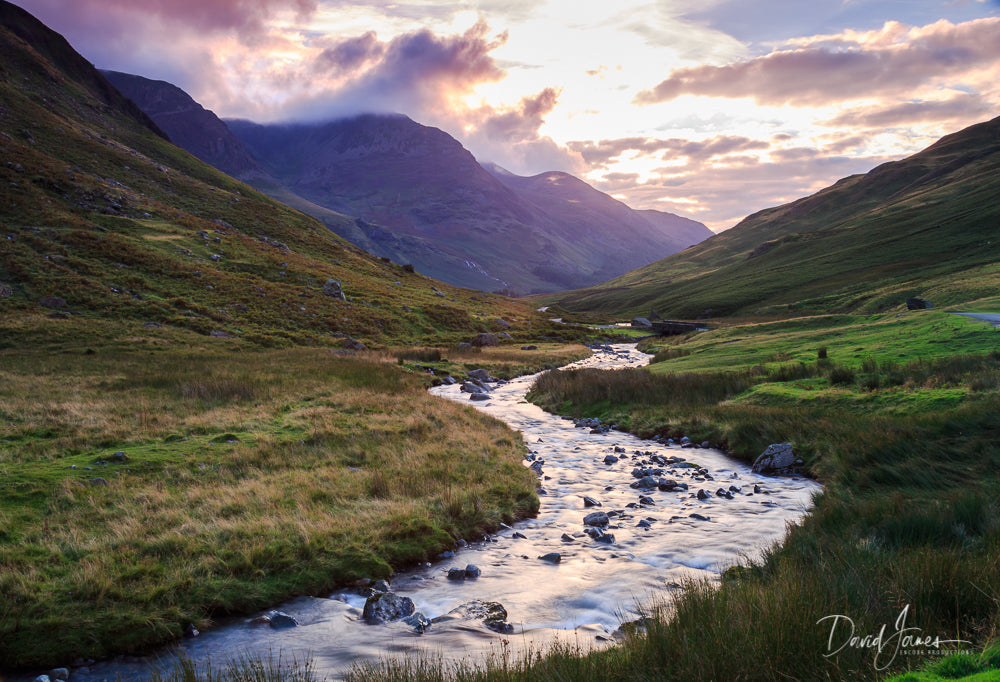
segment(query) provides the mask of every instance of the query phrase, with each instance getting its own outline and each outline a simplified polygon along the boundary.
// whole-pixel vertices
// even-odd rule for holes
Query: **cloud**
[[[299,20],[305,20],[318,9],[318,0],[144,0],[138,3],[133,0],[22,0],[19,4],[45,22],[52,21],[57,25],[81,24],[95,28],[110,21],[108,28],[116,32],[129,25],[141,25],[155,22],[202,32],[222,32],[233,31],[241,36],[249,39],[267,32],[266,22],[282,12],[293,12]]]
[[[628,152],[634,152],[646,155],[661,153],[665,161],[682,156],[694,161],[700,161],[741,151],[769,149],[770,143],[741,136],[719,135],[699,142],[680,138],[661,139],[633,137],[596,141],[575,141],[568,143],[568,147],[581,155],[588,164],[595,167],[604,166]]]
[[[369,31],[361,36],[349,38],[337,42],[334,46],[324,49],[315,59],[312,68],[316,73],[325,74],[331,72],[336,75],[356,72],[372,61],[381,58],[385,52],[385,45],[378,41],[377,34],[373,31]]]
[[[994,108],[981,95],[961,94],[945,100],[904,102],[896,105],[871,107],[847,110],[820,124],[831,127],[847,127],[877,129],[907,125],[929,123],[939,123],[945,121],[960,121],[966,124],[970,124],[988,117],[994,112]]]
[[[464,130],[463,141],[479,159],[496,163],[513,172],[523,174],[533,174],[537,169],[556,170],[579,174],[588,169],[580,156],[540,132],[546,117],[557,105],[560,91],[553,87],[547,87],[534,95],[523,97],[516,105],[504,108],[485,106],[466,112],[455,112],[456,122]]]
[[[758,104],[773,105],[818,106],[835,102],[906,93],[944,78],[956,78],[973,70],[993,66],[1000,57],[1000,18],[986,18],[955,25],[943,20],[922,28],[907,28],[890,21],[879,31],[863,33],[852,32],[797,41],[792,49],[781,50],[756,58],[721,66],[706,65],[677,69],[652,89],[639,92],[634,103],[644,105],[673,100],[683,95],[696,95],[733,98],[753,98]]]
[[[287,117],[312,120],[369,112],[404,113],[414,118],[439,115],[456,106],[465,107],[457,102],[477,85],[502,79],[506,73],[496,63],[490,53],[507,41],[506,32],[490,37],[488,24],[480,21],[461,34],[440,36],[426,29],[401,34],[381,43],[374,32],[342,40],[322,50],[303,72],[295,74],[305,92],[285,104],[282,114]]]

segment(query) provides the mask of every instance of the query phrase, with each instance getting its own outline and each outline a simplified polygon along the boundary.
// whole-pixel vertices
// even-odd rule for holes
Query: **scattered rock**
[[[271,611],[269,614],[269,626],[274,629],[284,629],[296,627],[299,625],[295,618],[282,612],[276,611]]]
[[[353,351],[362,351],[366,349],[365,344],[358,340],[350,337],[347,337],[340,342],[340,346],[345,349]]]
[[[373,594],[367,599],[364,607],[363,618],[367,624],[380,624],[400,620],[413,614],[415,610],[414,603],[409,597],[401,596],[391,592]]]
[[[108,486],[109,484],[107,480],[103,478],[99,477],[95,477],[90,480],[91,485],[98,486]]]
[[[479,333],[471,340],[471,346],[478,347],[495,347],[500,345],[500,341],[498,337],[491,333]]]
[[[523,351],[534,351],[538,349],[537,346],[533,345],[529,345],[525,346],[522,346],[521,349]]]
[[[697,493],[697,499],[701,500],[705,500],[710,498],[710,495],[702,489],[699,489]]]
[[[583,497],[584,508],[591,507],[599,507],[603,505],[600,502],[588,496]]]
[[[470,400],[475,401],[488,401],[492,397],[484,393],[474,393],[469,396]]]
[[[605,465],[610,465],[618,462],[619,458],[613,455],[609,454],[610,455],[606,455],[603,461]]]
[[[475,579],[481,576],[481,569],[474,565],[468,564],[465,569],[465,577],[468,579]]]
[[[704,516],[700,514],[696,513],[691,513],[693,514],[689,514],[689,518],[696,519],[694,520],[709,521],[711,517]]]
[[[561,563],[561,554],[556,552],[552,552],[538,557],[540,560],[555,564]]]
[[[570,543],[575,542],[575,538],[566,533],[562,533],[561,540],[564,542]]]
[[[346,296],[342,289],[342,284],[339,280],[331,279],[326,280],[323,286],[322,293],[327,296],[337,299],[347,301]]]
[[[933,304],[928,300],[916,297],[911,297],[906,299],[906,305],[909,310],[928,309],[933,309]]]
[[[447,579],[455,581],[464,581],[466,578],[466,574],[465,570],[457,567],[453,567],[448,570]]]
[[[468,376],[473,379],[476,379],[482,381],[491,381],[488,371],[480,368],[481,369],[475,369],[468,372]]]
[[[512,634],[514,630],[513,626],[506,622],[508,615],[504,607],[499,602],[486,602],[477,600],[462,605],[450,612],[449,616],[457,616],[481,621],[485,627],[500,634]],[[433,619],[432,622],[436,622],[448,616]]]
[[[44,307],[51,308],[63,308],[67,306],[67,302],[62,298],[54,296],[47,296],[39,300],[38,304]]]
[[[752,471],[757,474],[772,475],[790,473],[794,470],[797,459],[789,442],[777,444],[772,444],[753,462]]]
[[[431,627],[432,621],[420,612],[416,612],[408,617],[404,618],[403,622],[412,627],[414,631],[422,635],[427,629]]]
[[[583,524],[591,526],[607,526],[610,521],[608,514],[602,511],[601,511],[586,515],[583,520]]]

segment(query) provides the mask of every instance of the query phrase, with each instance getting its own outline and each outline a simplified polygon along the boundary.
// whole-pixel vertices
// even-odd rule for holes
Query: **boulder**
[[[346,297],[342,289],[342,285],[339,280],[329,279],[323,284],[322,293],[327,296],[337,299],[347,301]]]
[[[54,296],[47,296],[38,301],[39,305],[49,308],[62,308],[66,307],[67,303],[64,299]]]
[[[602,511],[591,513],[585,516],[583,521],[585,525],[594,526],[607,526],[610,521],[608,514]]]
[[[272,611],[268,613],[270,627],[274,629],[283,629],[295,627],[299,625],[295,618],[282,612],[276,611]]]
[[[790,443],[771,444],[754,462],[751,470],[756,474],[771,475],[793,471],[797,458]]]
[[[556,552],[552,552],[538,557],[540,560],[555,564],[561,563],[561,554]]]
[[[340,342],[341,347],[353,351],[362,351],[366,349],[366,346],[360,341],[350,337],[348,337]]]
[[[481,576],[481,569],[474,565],[468,564],[465,569],[465,577],[468,579],[475,579]]]
[[[929,309],[933,309],[933,304],[928,300],[916,297],[911,297],[906,299],[906,305],[909,310]]]
[[[490,395],[483,393],[474,393],[469,396],[470,400],[475,401],[486,401],[490,400]]]
[[[414,602],[408,597],[400,596],[391,592],[373,594],[367,599],[364,607],[363,618],[367,624],[380,624],[400,620],[412,615],[415,610]]]
[[[479,333],[470,342],[473,347],[495,347],[500,345],[500,341],[498,337],[491,333]]]
[[[423,614],[418,611],[410,616],[403,619],[406,624],[411,626],[416,633],[423,634],[431,626],[432,621]]]
[[[494,326],[499,329],[506,330],[511,328],[511,324],[502,318],[498,318],[493,321]]]
[[[476,379],[480,381],[490,381],[491,379],[487,370],[479,368],[481,369],[475,369],[468,372],[468,376],[473,379]]]
[[[584,507],[599,507],[603,505],[595,499],[588,496],[584,496],[583,499]]]
[[[604,461],[603,459],[604,464],[609,465],[613,464],[619,461],[619,458],[610,454],[605,456]]]

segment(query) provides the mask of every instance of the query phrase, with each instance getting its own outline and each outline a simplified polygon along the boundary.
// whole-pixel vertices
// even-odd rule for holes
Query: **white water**
[[[497,635],[476,621],[455,617],[436,622],[422,636],[403,623],[370,626],[359,620],[365,599],[354,595],[332,595],[329,599],[301,597],[276,608],[297,618],[300,627],[281,630],[249,625],[247,617],[222,625],[153,658],[115,661],[73,671],[72,680],[141,679],[155,666],[171,662],[177,649],[196,661],[212,660],[216,665],[244,653],[311,658],[319,675],[336,680],[355,663],[419,654],[459,661],[528,648],[537,651],[559,640],[584,647],[601,646],[622,621],[636,618],[636,607],[660,601],[686,577],[716,578],[728,566],[782,539],[787,524],[798,520],[807,510],[820,485],[805,478],[770,478],[752,474],[748,467],[715,450],[663,446],[622,433],[592,434],[523,400],[535,377],[530,375],[497,387],[487,402],[474,402],[456,386],[431,388],[433,394],[467,403],[502,420],[521,432],[531,452],[544,461],[540,514],[491,539],[458,551],[456,557],[394,577],[392,591],[411,597],[418,611],[434,619],[471,600],[499,601],[506,607],[515,635]],[[664,477],[689,484],[687,492],[634,491],[631,470],[645,458],[636,452],[682,457],[709,470],[713,480],[695,481],[695,470],[665,467]],[[621,344],[611,353],[601,351],[571,367],[615,368],[645,364],[649,357]],[[615,544],[598,543],[582,533],[584,515],[596,510],[624,512],[610,522]],[[447,569],[474,564],[483,571],[480,578],[461,582],[446,580]],[[715,490],[735,485],[743,490],[730,501],[716,496]],[[609,466],[602,461],[617,445],[628,456]],[[656,505],[628,509],[642,494],[652,498]],[[537,559],[548,552],[559,552],[563,559],[556,565]],[[584,495],[601,501],[602,507],[584,508]],[[694,497],[700,487],[712,495],[705,501]],[[643,518],[651,522],[648,530],[635,525]],[[573,542],[562,541],[563,534],[575,536]],[[710,520],[690,518],[694,512]],[[751,494],[756,483],[763,492]],[[527,538],[514,538],[514,529]]]

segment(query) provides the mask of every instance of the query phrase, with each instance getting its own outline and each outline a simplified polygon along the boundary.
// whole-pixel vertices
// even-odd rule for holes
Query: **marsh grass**
[[[54,661],[134,651],[178,637],[187,622],[204,629],[217,615],[247,613],[297,594],[319,594],[356,579],[387,577],[395,569],[435,556],[461,538],[472,538],[537,511],[536,477],[522,465],[523,443],[508,427],[473,410],[427,395],[423,376],[400,369],[390,353],[346,358],[318,348],[238,353],[104,351],[90,355],[6,354],[0,380],[5,389],[0,469],[0,668],[50,664]],[[120,449],[127,454],[125,463],[109,458]]]

